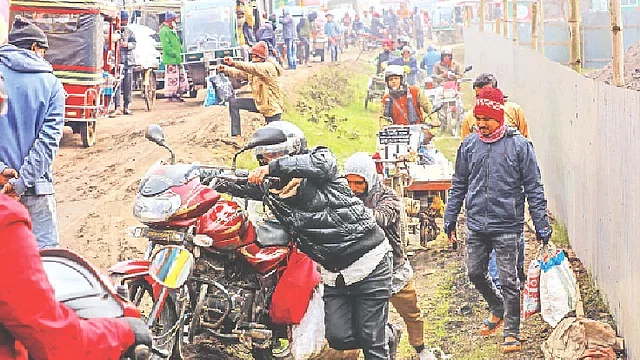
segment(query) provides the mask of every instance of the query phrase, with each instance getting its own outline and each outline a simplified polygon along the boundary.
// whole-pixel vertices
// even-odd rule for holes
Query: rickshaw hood
[[[44,59],[40,57],[34,52],[29,50],[21,49],[13,45],[7,44],[0,46],[0,63],[17,72],[26,73],[52,73],[53,71],[52,66]]]

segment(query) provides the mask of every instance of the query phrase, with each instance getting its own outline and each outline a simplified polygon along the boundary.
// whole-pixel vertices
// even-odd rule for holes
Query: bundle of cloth
[[[136,39],[136,48],[133,50],[135,58],[135,63],[145,68],[154,68],[159,66],[161,54],[157,49],[158,43],[153,37],[157,32],[147,26],[136,24],[129,24],[128,27],[133,32]]]

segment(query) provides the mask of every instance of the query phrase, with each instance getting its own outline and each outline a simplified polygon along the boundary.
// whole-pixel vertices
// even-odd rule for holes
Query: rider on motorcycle
[[[352,192],[344,178],[339,174],[336,158],[328,148],[321,146],[308,149],[305,136],[297,126],[284,121],[267,124],[263,129],[283,134],[287,140],[278,144],[258,146],[253,150],[261,166],[252,171],[248,178],[249,184],[240,191],[228,191],[229,184],[222,183],[223,191],[235,195],[248,196],[264,202],[284,229],[293,236],[296,244],[300,250],[322,266],[322,278],[324,286],[326,337],[331,347],[337,350],[363,349],[366,359],[389,360],[388,338],[383,330],[388,321],[388,303],[391,293],[392,249],[382,230],[377,224],[374,216]],[[269,190],[264,185],[265,177],[276,177],[279,181],[269,180]],[[221,189],[217,182],[214,188]]]
[[[434,65],[433,72],[434,77],[441,79],[457,80],[463,76],[463,69],[460,64],[453,59],[453,54],[451,49],[442,49],[441,54],[441,60]]]
[[[376,74],[381,74],[388,63],[392,56],[391,53],[391,49],[393,45],[393,41],[389,39],[385,39],[382,44],[383,46],[383,51],[378,55],[377,66],[377,70]]]
[[[402,57],[393,58],[389,63],[391,65],[398,65],[403,66],[405,71],[407,83],[410,85],[416,85],[418,72],[418,67],[416,58],[412,56],[412,52],[410,46],[405,46],[402,50]]]
[[[383,117],[391,120],[394,125],[408,125],[424,123],[424,113],[430,114],[433,108],[431,103],[419,87],[407,85],[405,79],[405,71],[403,66],[395,65],[389,65],[385,71],[385,82],[388,88],[388,93],[384,95],[382,100],[384,108]],[[440,126],[437,119],[430,122],[434,126]]]
[[[3,275],[0,296],[0,359],[14,359],[19,360],[36,359],[87,359],[116,360],[125,355],[133,359],[133,348],[137,345],[145,345],[151,348],[152,340],[148,327],[140,318],[106,318],[80,319],[75,312],[56,300],[54,291],[43,268],[36,241],[31,231],[31,221],[26,208],[18,202],[0,193],[0,239],[4,240],[0,250],[0,271]],[[8,180],[0,175],[0,186]]]

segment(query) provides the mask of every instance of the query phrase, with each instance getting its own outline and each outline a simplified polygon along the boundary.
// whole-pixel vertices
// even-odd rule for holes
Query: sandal
[[[507,336],[504,341],[502,345],[502,352],[506,354],[506,353],[519,352],[521,349],[521,344],[519,340],[516,337],[512,336]],[[508,338],[512,338],[514,340],[508,340],[510,341],[505,340]]]
[[[494,334],[499,328],[503,323],[503,319],[501,317],[498,322],[494,323],[495,322],[491,322],[489,318],[483,320],[483,323],[479,331],[479,334],[483,336],[488,336]]]

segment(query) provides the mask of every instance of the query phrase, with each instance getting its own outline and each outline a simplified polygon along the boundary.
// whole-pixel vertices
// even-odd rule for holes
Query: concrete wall
[[[512,42],[490,33],[467,28],[465,32],[465,64],[474,66],[475,73],[492,72],[497,76],[500,88],[525,110],[542,173],[550,209],[567,226],[572,246],[585,265],[593,274],[597,284],[604,292],[618,325],[619,334],[625,337],[629,359],[640,359],[640,225],[640,140],[640,92],[616,88],[587,79],[568,68],[522,46],[513,47]]]

